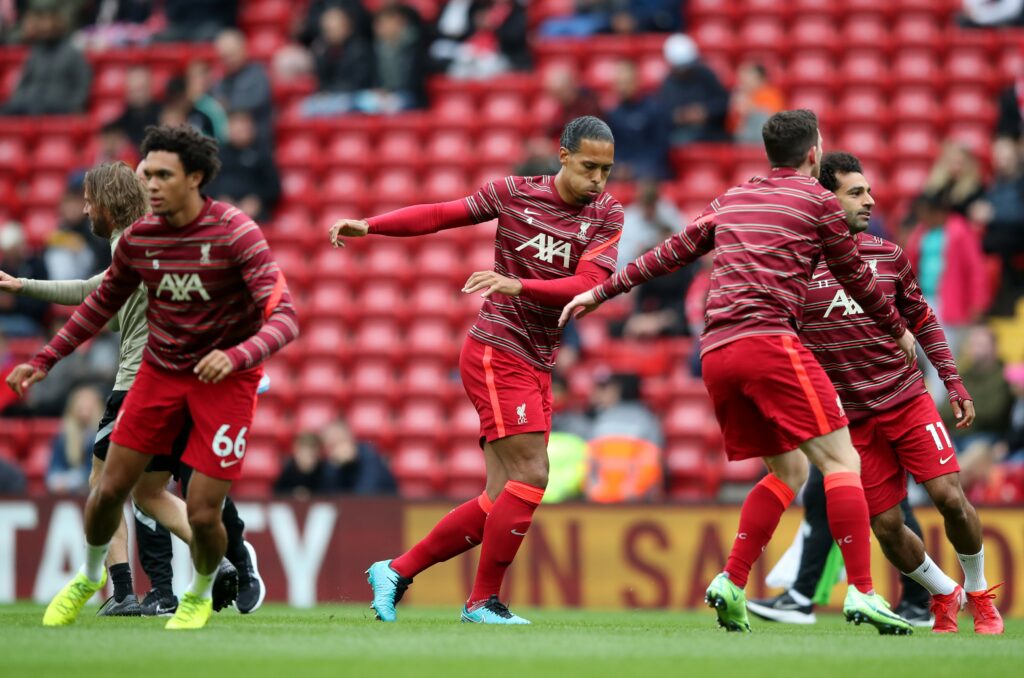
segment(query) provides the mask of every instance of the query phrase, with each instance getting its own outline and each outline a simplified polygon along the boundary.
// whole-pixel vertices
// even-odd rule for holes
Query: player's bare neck
[[[191,223],[197,219],[202,211],[206,202],[197,193],[194,198],[190,197],[185,207],[181,210],[165,217],[165,222],[170,226],[174,228],[181,228]]]
[[[563,173],[560,170],[553,182],[556,192],[563,202],[570,206],[579,207],[583,206],[577,197],[573,195],[566,185]]]

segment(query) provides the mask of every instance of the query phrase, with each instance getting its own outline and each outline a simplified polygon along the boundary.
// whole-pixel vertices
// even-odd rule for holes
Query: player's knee
[[[114,505],[123,504],[130,492],[130,488],[124,488],[114,479],[101,477],[92,491],[95,495],[97,501],[102,505]]]
[[[883,546],[889,546],[894,544],[898,541],[903,530],[904,523],[901,510],[896,506],[896,510],[889,510],[877,515],[871,517],[871,528],[876,537]]]
[[[958,485],[943,485],[930,494],[933,502],[936,507],[946,520],[956,520],[963,519],[966,513],[966,509],[967,501],[962,491]]]
[[[189,523],[194,532],[207,532],[217,529],[222,523],[221,511],[215,506],[189,506],[188,511],[188,517]]]

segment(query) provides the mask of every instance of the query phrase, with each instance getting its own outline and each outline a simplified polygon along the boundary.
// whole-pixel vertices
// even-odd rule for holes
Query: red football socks
[[[768,474],[750,492],[742,507],[738,532],[724,570],[735,585],[741,588],[745,587],[751,568],[770,540],[782,515],[794,498],[794,492],[775,475]]]
[[[392,561],[391,568],[402,576],[410,579],[435,564],[446,561],[480,544],[484,533],[484,528],[492,503],[486,493],[482,493],[479,497],[472,499],[457,507],[440,520],[430,533],[407,552]]]
[[[824,479],[827,514],[830,530],[842,553],[849,583],[863,593],[870,593],[873,589],[870,567],[870,517],[860,477],[857,473],[846,471],[827,474]]]
[[[517,481],[509,481],[495,502],[486,522],[479,564],[469,604],[486,600],[492,595],[499,595],[506,570],[512,562],[532,522],[532,517],[544,494],[544,489]]]

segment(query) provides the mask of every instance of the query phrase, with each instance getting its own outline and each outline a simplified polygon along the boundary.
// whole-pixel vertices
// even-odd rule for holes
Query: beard
[[[111,235],[112,231],[111,225],[106,220],[97,218],[91,218],[90,221],[91,232],[98,237],[105,239],[109,239]]]

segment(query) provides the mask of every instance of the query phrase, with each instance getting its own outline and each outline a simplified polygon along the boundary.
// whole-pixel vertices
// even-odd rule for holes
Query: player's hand
[[[8,375],[6,379],[8,386],[19,396],[24,396],[28,389],[34,384],[44,379],[47,375],[47,373],[34,367],[28,363],[23,363],[16,366]]]
[[[500,275],[493,271],[479,271],[471,274],[461,291],[468,294],[481,290],[485,290],[481,296],[487,298],[496,292],[507,296],[519,296],[524,286],[520,280]]]
[[[951,400],[951,407],[957,421],[956,425],[956,429],[965,429],[971,426],[976,416],[974,404],[972,400]]]
[[[334,223],[329,230],[329,237],[331,244],[335,247],[344,247],[344,242],[341,238],[348,238],[363,237],[368,234],[369,226],[367,220],[358,220],[342,219]]]
[[[202,358],[198,364],[194,367],[194,372],[202,383],[218,383],[233,371],[233,367],[231,361],[223,351],[219,350],[214,350]]]
[[[905,330],[902,336],[896,340],[902,354],[908,365],[913,366],[916,361],[916,340],[914,336],[909,330]]]
[[[0,291],[11,293],[19,293],[23,286],[23,284],[20,279],[12,276],[0,270]]]
[[[565,327],[569,320],[573,318],[579,318],[594,311],[599,307],[601,302],[596,300],[593,289],[578,295],[565,306],[559,320],[559,327]]]

